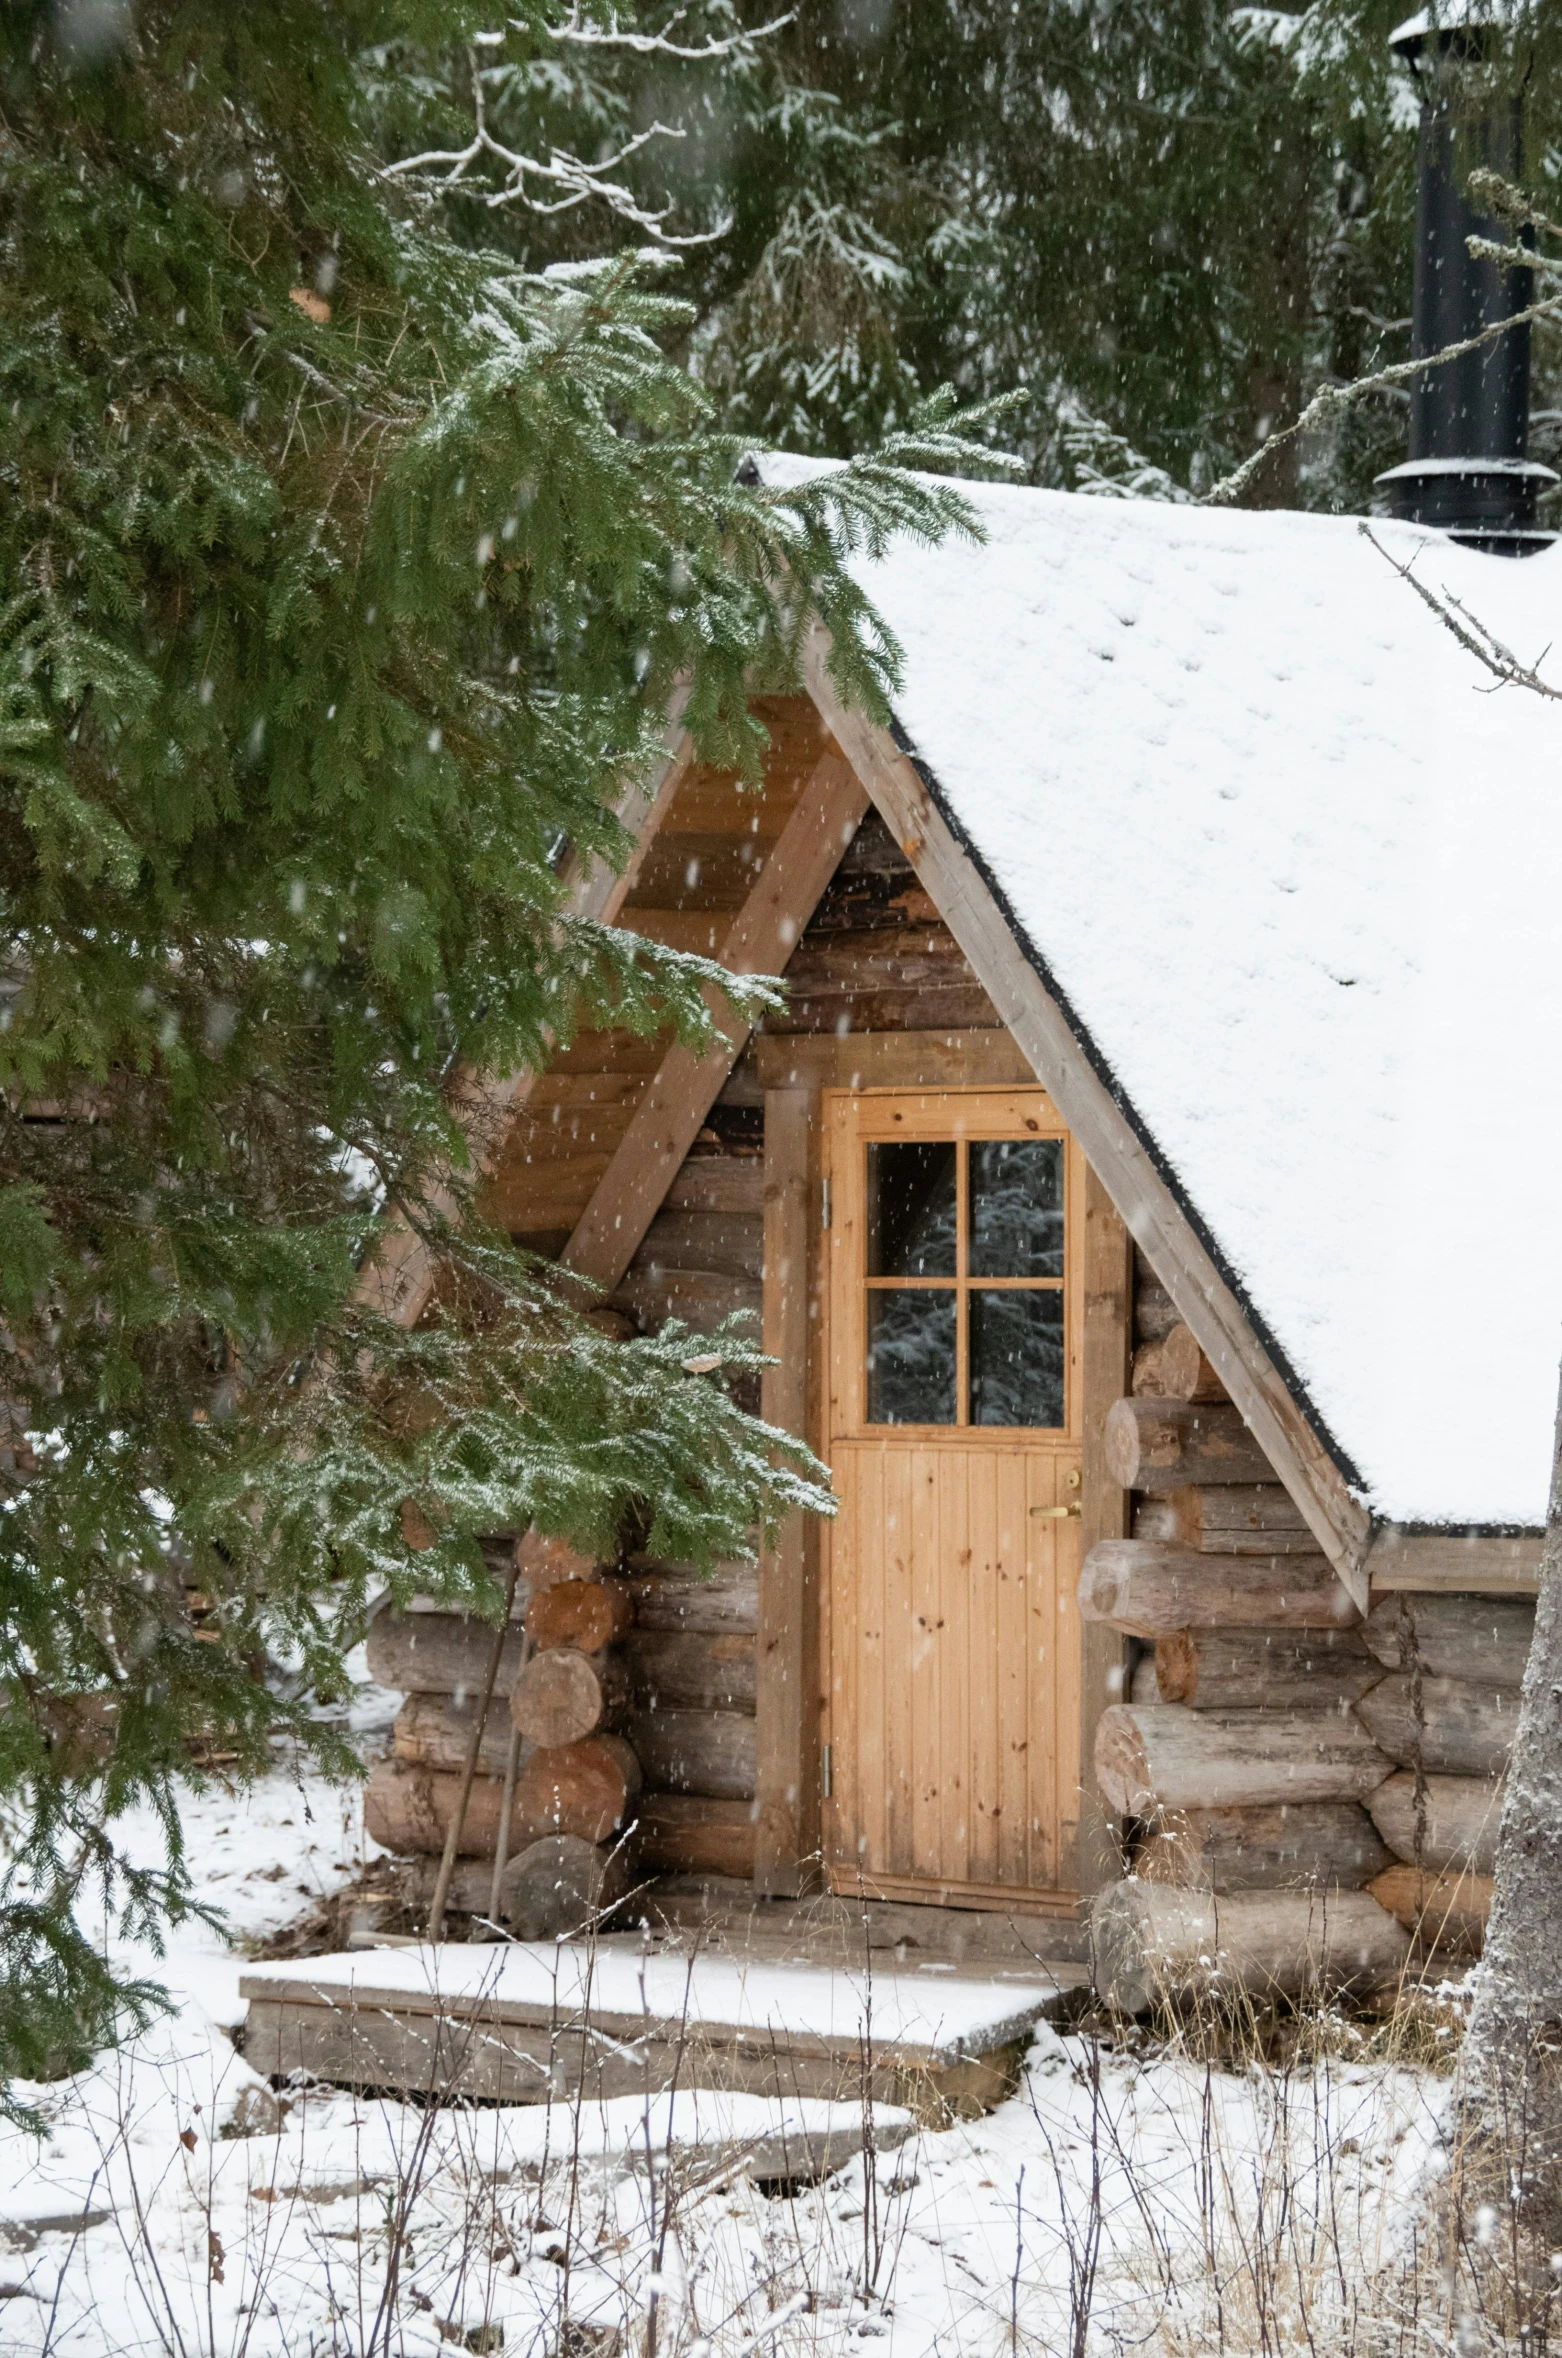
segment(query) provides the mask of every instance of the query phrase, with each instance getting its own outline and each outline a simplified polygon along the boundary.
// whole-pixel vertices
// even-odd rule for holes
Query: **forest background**
[[[989,430],[1039,484],[1197,498],[1297,414],[1313,391],[1409,357],[1418,95],[1389,38],[1406,13],[1401,0],[1318,0],[1300,10],[1229,6],[1222,0],[808,0],[718,77],[666,56],[537,55],[489,67],[489,118],[519,146],[538,135],[611,145],[660,121],[679,136],[651,142],[627,171],[651,201],[675,202],[683,231],[724,220],[725,233],[685,252],[676,282],[696,313],[679,348],[734,430],[766,443],[842,457],[908,418],[918,397],[947,382],[972,402],[1022,390],[1021,405]],[[1376,472],[1404,457],[1409,396],[1396,388],[1362,400],[1326,431],[1283,447],[1252,484],[1247,504],[1365,511]],[[1519,6],[1502,72],[1525,99],[1525,186],[1544,207],[1562,171],[1562,40],[1541,11]],[[1536,336],[1531,455],[1553,465],[1562,454],[1562,350],[1549,328]],[[549,223],[507,211],[506,230],[534,262],[591,250],[601,226],[579,211]],[[421,125],[440,112],[454,138],[469,115],[468,61],[453,56],[416,80]],[[677,41],[772,23],[781,12],[750,0],[709,0],[679,15]],[[385,100],[406,109],[412,84],[398,75]]]

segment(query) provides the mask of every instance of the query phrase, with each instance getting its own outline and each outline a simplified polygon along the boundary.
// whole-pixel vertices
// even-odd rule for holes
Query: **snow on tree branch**
[[[485,162],[498,169],[497,185],[476,192],[491,210],[515,206],[540,217],[555,217],[595,201],[666,249],[707,246],[725,236],[732,221],[725,213],[709,229],[679,233],[667,227],[675,204],[649,207],[615,174],[657,140],[683,140],[684,130],[658,120],[624,140],[614,153],[592,162],[557,146],[545,158],[512,148],[494,132],[489,119],[486,84],[505,70],[480,60],[501,48],[507,35],[503,29],[477,33],[469,51],[474,117],[472,137],[460,148],[424,151],[384,166],[383,177],[396,180],[424,174],[440,190],[467,184],[468,175]],[[745,30],[692,43],[671,38],[689,11],[680,6],[656,34],[625,29],[612,9],[603,23],[592,23],[573,5],[565,20],[542,28],[546,38],[562,46],[703,64],[752,57],[756,45],[793,21],[789,11],[752,32]],[[533,29],[512,18],[513,29],[524,33]]]
[[[611,11],[605,28],[585,22],[575,7],[564,22],[547,28],[548,36],[557,42],[642,56],[665,56],[685,61],[706,62],[750,55],[755,44],[792,24],[796,11],[787,11],[751,33],[745,30],[696,45],[675,43],[669,37],[690,11],[681,6],[667,21],[659,34],[644,34],[621,29],[616,11]],[[485,36],[490,42],[501,36]]]

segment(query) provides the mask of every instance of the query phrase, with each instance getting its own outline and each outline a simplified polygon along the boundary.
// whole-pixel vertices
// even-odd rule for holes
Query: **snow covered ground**
[[[0,2345],[7,2353],[192,2358],[415,2358],[461,2348],[560,2358],[673,2358],[819,2358],[879,2340],[894,2358],[1008,2351],[1318,2347],[1353,2349],[1406,2231],[1409,2190],[1429,2148],[1441,2082],[1346,2055],[1290,2074],[1206,2069],[1185,2057],[1107,2049],[1041,2029],[1018,2094],[989,2118],[932,2134],[886,2120],[885,2148],[811,2188],[754,2181],[735,2153],[789,2125],[758,2099],[622,2101],[576,2115],[569,2106],[432,2111],[310,2087],[275,2095],[233,2049],[242,1954],[202,1933],[179,1941],[160,1970],[178,2002],[171,2016],[76,2080],[31,2090],[47,2132],[0,2131]],[[186,1819],[203,1886],[249,1940],[273,1933],[356,1875],[364,1853],[356,1798],[278,1772],[246,1798],[195,1801]]]

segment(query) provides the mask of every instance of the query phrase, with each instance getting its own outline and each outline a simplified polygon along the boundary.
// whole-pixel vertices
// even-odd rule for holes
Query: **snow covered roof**
[[[906,651],[896,717],[927,777],[1131,1115],[1301,1389],[1312,1417],[1375,1515],[1410,1525],[1539,1526],[1545,1520],[1562,1313],[1562,708],[1491,681],[1349,519],[1221,511],[973,484],[987,543],[897,548],[860,578]],[[1462,602],[1525,659],[1537,659],[1562,632],[1562,547],[1519,563],[1468,552],[1411,526],[1377,525],[1384,546]]]

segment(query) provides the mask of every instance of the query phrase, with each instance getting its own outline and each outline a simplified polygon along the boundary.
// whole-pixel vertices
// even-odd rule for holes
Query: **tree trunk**
[[[1505,1769],[1518,1720],[1519,1696],[1512,1691],[1457,1678],[1387,1676],[1357,1701],[1355,1712],[1382,1751],[1404,1766],[1452,1776],[1497,1777]]]
[[[1348,1628],[1360,1623],[1360,1612],[1324,1556],[1205,1557],[1175,1546],[1139,1540],[1103,1540],[1089,1551],[1081,1576],[1078,1602],[1083,1619],[1106,1622],[1130,1635],[1155,1640],[1186,1628],[1257,1627],[1304,1629]]]
[[[1462,2056],[1450,2135],[1452,2155],[1466,2157],[1458,2195],[1496,2202],[1514,2215],[1525,2316],[1537,2314],[1527,2297],[1533,2275],[1537,2304],[1547,2298],[1550,2253],[1562,2244],[1562,2075],[1557,2062],[1562,2032],[1562,1918],[1562,1414],[1559,1409],[1549,1507],[1533,1638],[1507,1777],[1484,1958]],[[1501,2231],[1494,2240],[1500,2250],[1511,2240]]]
[[[629,1880],[621,1846],[610,1849],[589,1843],[574,1834],[543,1836],[513,1858],[505,1868],[501,1881],[500,1917],[520,1941],[543,1941],[566,1937],[592,1925],[623,1898]]]
[[[1483,1875],[1493,1874],[1503,1797],[1501,1784],[1491,1779],[1432,1775],[1422,1777],[1419,1806],[1416,1775],[1402,1770],[1385,1781],[1368,1799],[1368,1808],[1388,1848],[1402,1861],[1434,1872],[1467,1870]]]
[[[1157,1640],[1153,1662],[1158,1700],[1204,1710],[1269,1709],[1326,1709],[1355,1701],[1384,1676],[1383,1668],[1354,1631],[1330,1630],[1254,1629],[1181,1630]]]
[[[1324,1712],[1269,1712],[1197,1713],[1178,1705],[1113,1705],[1102,1714],[1094,1747],[1097,1781],[1110,1809],[1126,1816],[1151,1817],[1166,1812],[1366,1797],[1391,1773],[1391,1765],[1350,1717]]]

